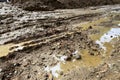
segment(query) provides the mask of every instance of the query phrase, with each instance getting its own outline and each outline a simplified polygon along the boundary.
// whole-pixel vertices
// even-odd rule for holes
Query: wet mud
[[[108,5],[113,4],[119,4],[120,2],[119,0],[11,0],[11,3],[14,5],[16,5],[24,9],[25,10],[32,11],[36,11],[34,10],[39,11],[53,10],[58,9],[66,9],[70,8],[68,9],[80,8],[92,6]]]
[[[0,3],[0,6],[5,6],[0,8],[0,65],[0,79],[3,80],[107,80],[105,79],[112,80],[120,80],[119,72],[120,73],[119,65],[120,66],[119,60],[120,54],[120,25],[119,27],[120,21],[120,5],[103,6],[95,7],[91,7],[84,9],[68,9],[64,10],[64,9],[60,10],[41,12],[35,12],[25,11],[17,7],[4,3]]]

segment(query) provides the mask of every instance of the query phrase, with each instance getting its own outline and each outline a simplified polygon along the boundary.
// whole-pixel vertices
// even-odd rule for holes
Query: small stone
[[[44,77],[47,78],[50,76],[48,74],[44,74]]]
[[[113,36],[109,36],[112,38],[113,38]]]
[[[14,71],[14,74],[17,74],[17,71]]]
[[[71,57],[69,57],[65,58],[66,61],[70,61],[71,59]]]
[[[81,56],[80,55],[76,55],[76,59],[81,59]]]
[[[92,52],[90,52],[90,55],[94,56],[95,54]]]
[[[77,54],[74,54],[73,56],[76,60],[81,59],[81,55]]]
[[[89,29],[92,29],[92,26],[89,26]]]
[[[0,67],[0,72],[2,72],[2,69]]]
[[[72,57],[72,55],[68,53],[66,56],[68,56],[64,59],[67,61],[70,61]]]
[[[60,75],[63,75],[63,71],[62,72],[61,70]]]
[[[12,73],[9,73],[9,75],[12,75]]]
[[[27,79],[30,79],[32,77],[29,75],[28,74]]]
[[[18,63],[14,63],[14,66],[20,66],[20,64]]]

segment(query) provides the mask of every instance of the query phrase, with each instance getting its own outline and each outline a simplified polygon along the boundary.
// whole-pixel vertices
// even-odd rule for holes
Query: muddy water
[[[89,54],[87,49],[83,49],[85,50],[80,50],[76,51],[77,53],[75,54],[79,54],[82,55],[82,59],[81,60],[77,60],[73,59],[72,61],[66,61],[62,58],[65,58],[65,56],[61,56],[61,58],[56,60],[62,61],[60,62],[54,66],[50,66],[52,67],[48,66],[44,69],[46,70],[45,71],[49,72],[53,73],[52,74],[56,79],[56,80],[60,79],[61,76],[59,75],[61,72],[66,73],[69,71],[78,67],[87,67],[85,66],[89,67],[93,67],[98,66],[101,62],[102,61],[100,56],[99,55],[97,56],[92,56],[87,54]]]
[[[77,60],[70,62],[69,61],[65,63],[63,63],[62,62],[61,67],[65,73],[66,73],[66,72],[78,67],[95,67],[101,64],[99,63],[102,63],[102,57],[100,55],[96,56],[93,56],[89,55],[89,50],[87,49],[83,49],[85,50],[79,50],[79,53],[78,54],[82,55],[82,59],[81,60]],[[109,18],[105,17],[107,18],[101,18],[95,21],[82,23],[83,24],[79,23],[81,24],[77,24],[78,27],[78,25],[84,27],[81,29],[85,30],[89,28],[89,26],[91,26],[95,29],[97,29],[99,24],[106,21],[109,21]],[[89,36],[95,41],[100,38],[103,34],[110,30],[111,29],[107,27],[105,28],[99,28],[100,32],[101,31],[99,34],[95,34]],[[111,47],[110,48],[111,50]]]
[[[10,50],[9,50],[12,46],[13,48],[13,44],[7,44],[5,45],[1,45],[0,48],[0,57],[7,56],[9,54]]]
[[[58,74],[62,71],[63,73],[67,73],[67,72],[79,67],[88,67],[88,68],[92,67],[96,67],[102,63],[107,56],[110,56],[108,55],[112,52],[113,48],[111,41],[114,40],[118,39],[116,38],[120,36],[120,28],[117,27],[119,27],[119,21],[115,21],[113,20],[116,25],[110,26],[100,26],[101,23],[105,22],[109,22],[110,19],[108,18],[102,18],[100,19],[95,21],[82,23],[83,24],[79,23],[81,24],[76,24],[73,26],[82,26],[84,31],[85,30],[88,28],[90,27],[88,26],[92,26],[94,30],[95,29],[99,31],[100,32],[93,34],[89,35],[90,38],[96,42],[96,44],[99,44],[103,50],[102,55],[93,56],[89,55],[88,51],[89,53],[88,49],[80,50],[78,50],[78,55],[79,53],[82,57],[82,59],[80,60],[75,60],[63,62],[58,63],[61,65],[57,65],[57,67],[55,65],[56,68],[58,67],[58,69],[56,69],[57,70],[53,72],[55,73],[52,73],[54,77],[58,77],[57,78],[56,80],[60,79],[62,77]],[[114,27],[116,28],[111,28]],[[116,26],[117,24],[118,26]],[[104,56],[105,58],[103,58]],[[58,76],[55,76],[56,75]]]
[[[79,67],[87,67],[85,66],[89,67],[93,67],[98,66],[101,61],[101,57],[99,56],[93,56],[89,55],[89,53],[87,49],[82,50],[78,51],[78,55],[79,53],[82,57],[82,59],[80,60],[74,60],[71,62],[72,61],[68,61],[65,63],[61,63],[61,68],[62,68],[64,72],[66,72],[72,69],[73,67],[73,69]]]
[[[98,43],[105,51],[106,49],[106,47],[104,47],[104,43],[109,43],[112,39],[117,38],[120,34],[120,28],[111,28],[110,31],[109,31],[103,35],[100,39],[101,40],[97,40],[96,43]]]
[[[32,42],[30,41],[25,41],[27,42],[22,42],[17,44],[11,43],[3,45],[0,45],[0,57],[6,56],[10,53],[16,51],[21,50],[26,46],[23,46],[24,44]],[[14,49],[11,49],[12,48]]]

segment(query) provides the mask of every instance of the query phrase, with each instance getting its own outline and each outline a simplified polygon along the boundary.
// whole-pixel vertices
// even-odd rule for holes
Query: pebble
[[[92,29],[94,27],[90,26],[89,25],[89,29]]]
[[[94,56],[95,54],[92,52],[90,52],[90,55]]]
[[[60,75],[63,75],[63,71],[62,72],[61,70]]]
[[[17,74],[17,71],[14,71],[14,74]]]
[[[76,60],[81,59],[81,55],[77,54],[74,54],[73,56]]]
[[[76,52],[72,53],[73,58],[77,60],[80,59],[81,59],[81,55],[77,53],[79,52],[78,51],[74,51]]]
[[[14,63],[14,66],[20,66],[20,64],[18,63]]]
[[[0,67],[0,72],[2,72],[2,69]]]
[[[66,61],[70,61],[72,57],[72,55],[71,54],[67,54],[67,57],[65,59]]]

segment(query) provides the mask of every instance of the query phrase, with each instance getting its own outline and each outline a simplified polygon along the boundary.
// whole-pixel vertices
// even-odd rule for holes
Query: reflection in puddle
[[[46,70],[44,71],[51,72],[54,77],[58,78],[59,76],[59,71],[60,73],[62,71],[61,67],[61,63],[65,64],[66,61],[64,60],[68,57],[67,56],[57,55],[58,56],[54,55],[52,56],[58,61],[60,62],[56,64],[58,65],[52,66],[48,66],[44,69]]]
[[[100,45],[100,47],[104,49],[105,50],[106,50],[106,46],[105,48],[104,44],[110,42],[111,40],[120,36],[120,28],[112,28],[112,29],[103,35],[100,39],[101,40],[97,40],[96,43]]]
[[[120,27],[120,24],[117,25]]]
[[[60,63],[58,63],[58,64],[52,67],[47,66],[45,69],[45,71],[50,72],[51,72],[54,77],[58,78],[59,74],[57,73],[61,71]]]
[[[54,55],[52,56],[58,61],[65,62],[65,61],[67,58],[67,56],[57,55],[58,56]]]
[[[54,66],[48,66],[44,69],[46,70],[44,71],[51,72],[54,77],[58,79],[58,78],[62,77],[60,76],[60,72],[67,73],[69,71],[78,67],[93,67],[98,66],[101,62],[102,61],[100,56],[94,56],[88,55],[89,53],[90,52],[86,49],[82,50],[77,50],[73,53],[71,54],[80,54],[82,57],[83,58],[79,60],[73,59],[70,61],[68,61],[64,60],[68,57],[66,56],[60,56],[56,55],[58,56],[53,55],[54,58],[60,62],[56,65]]]

